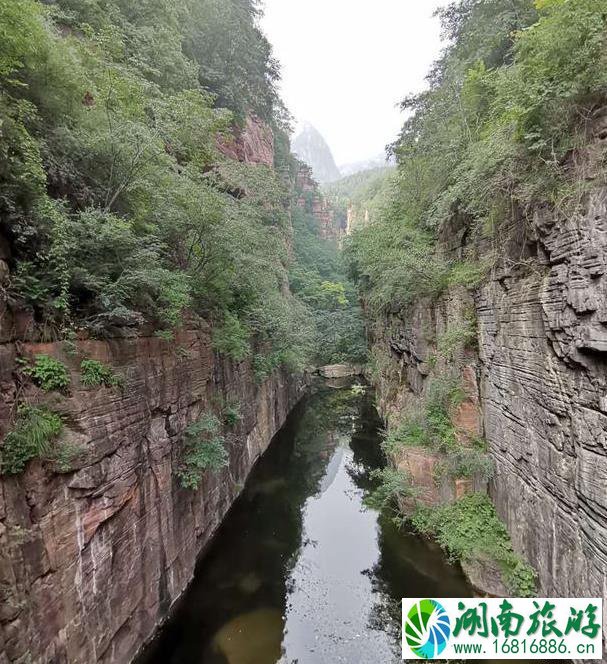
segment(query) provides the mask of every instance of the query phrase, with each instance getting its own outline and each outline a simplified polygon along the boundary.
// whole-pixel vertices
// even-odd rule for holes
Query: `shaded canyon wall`
[[[517,219],[501,230],[500,249],[504,259],[483,287],[474,293],[453,288],[437,302],[419,302],[409,311],[392,314],[375,332],[374,346],[382,365],[379,378],[380,406],[387,417],[418,405],[430,377],[454,367],[463,377],[467,395],[463,411],[454,414],[457,423],[470,430],[477,428],[487,441],[497,470],[489,489],[500,515],[508,526],[515,548],[524,554],[537,571],[541,596],[607,597],[607,189],[591,184],[592,191],[581,195],[575,209],[562,214],[546,209],[537,210],[530,223]],[[436,341],[449,327],[460,322],[470,306],[475,313],[478,348],[466,350],[447,363],[439,359],[436,367]],[[453,227],[448,231],[449,251],[463,252],[466,232]],[[593,182],[592,172],[585,180]]]
[[[142,336],[78,342],[78,354],[110,364],[125,380],[124,389],[86,388],[79,381],[76,359],[65,354],[62,345],[8,342],[0,346],[0,380],[4,405],[9,409],[20,395],[13,377],[16,354],[47,353],[63,360],[72,370],[72,386],[68,395],[27,395],[61,413],[66,423],[63,439],[81,450],[68,473],[59,474],[41,462],[31,462],[22,476],[0,480],[0,662],[26,662],[84,664],[95,662],[128,663],[190,582],[197,558],[241,489],[251,469],[302,394],[305,381],[278,372],[258,386],[250,364],[219,359],[211,350],[209,330],[201,327],[179,331],[174,342]],[[240,404],[242,419],[235,427],[225,429],[230,466],[218,473],[207,472],[198,491],[182,489],[175,475],[183,433],[188,423],[228,402]]]

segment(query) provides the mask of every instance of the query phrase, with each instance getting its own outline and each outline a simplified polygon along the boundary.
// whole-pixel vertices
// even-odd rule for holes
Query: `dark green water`
[[[364,497],[375,486],[370,473],[385,464],[380,449],[380,423],[370,395],[354,396],[349,389],[324,388],[301,403],[253,472],[241,498],[237,501],[197,570],[195,579],[176,613],[141,661],[146,664],[319,664],[329,663],[368,664],[400,662],[400,600],[404,597],[470,596],[470,591],[458,569],[448,564],[436,547],[395,528],[389,514],[380,514],[363,506]]]

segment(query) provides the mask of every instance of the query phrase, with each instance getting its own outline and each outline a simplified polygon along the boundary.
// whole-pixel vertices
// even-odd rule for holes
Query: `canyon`
[[[0,485],[0,662],[128,662],[133,658],[189,584],[197,560],[246,481],[246,477],[305,390],[305,380],[279,371],[260,384],[256,382],[250,362],[237,363],[216,357],[211,348],[209,329],[203,326],[180,330],[171,344],[154,336],[138,335],[77,342],[76,353],[111,364],[124,379],[124,388],[91,390],[79,384],[75,373],[69,396],[55,398],[55,407],[66,421],[64,439],[80,450],[68,473],[52,472],[40,462],[32,462],[23,476],[3,479]],[[221,473],[207,474],[197,492],[180,487],[175,474],[183,430],[196,418],[229,402],[240,404],[241,420],[227,432],[229,464]],[[19,390],[12,377],[18,344],[8,341],[2,345],[2,396],[9,408]],[[59,344],[25,343],[19,345],[19,353],[44,353],[63,359],[67,366],[76,366]]]
[[[605,112],[598,112],[591,129],[589,149],[571,156],[571,167],[589,187],[566,212],[547,207],[535,209],[530,222],[517,215],[501,228],[497,242],[500,258],[492,267],[488,279],[477,288],[451,287],[436,300],[420,299],[404,310],[393,312],[374,327],[373,344],[381,366],[377,377],[380,411],[395,424],[400,414],[419,409],[432,378],[454,372],[460,379],[466,396],[452,413],[453,423],[465,437],[483,436],[496,469],[488,489],[500,517],[506,524],[514,546],[536,569],[539,596],[572,597],[604,597],[607,589],[607,502],[604,488],[607,477],[607,434],[604,289],[607,277],[607,188],[595,184],[604,142]],[[427,504],[437,504],[473,489],[464,482],[446,492],[431,479],[439,456],[422,449],[408,449],[394,462],[413,478]],[[455,260],[467,254],[473,245],[464,220],[455,218],[442,230],[441,249]],[[461,330],[472,321],[472,339],[449,357],[440,354],[440,340],[451,330]],[[484,591],[501,596],[506,590],[491,569],[470,571],[472,583]],[[478,244],[473,249],[488,255],[492,247]]]

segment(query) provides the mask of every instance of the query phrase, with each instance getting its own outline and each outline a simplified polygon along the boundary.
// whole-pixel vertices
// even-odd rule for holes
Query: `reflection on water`
[[[361,397],[344,390],[326,390],[309,397],[296,411],[252,474],[243,494],[227,517],[173,620],[168,624],[143,660],[147,664],[315,664],[342,662],[361,664],[400,662],[400,598],[423,596],[465,596],[471,594],[459,570],[449,565],[436,547],[396,529],[389,515],[364,508],[364,497],[374,486],[370,473],[384,463],[379,446],[379,422],[370,394]]]

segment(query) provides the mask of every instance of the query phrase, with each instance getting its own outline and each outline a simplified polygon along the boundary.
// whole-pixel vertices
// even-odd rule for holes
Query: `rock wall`
[[[318,224],[320,238],[327,240],[340,240],[344,237],[346,229],[336,217],[334,208],[321,192],[318,183],[313,179],[312,169],[305,164],[300,163],[295,182],[296,191],[298,196],[297,201],[298,207],[314,216]]]
[[[498,468],[492,491],[498,511],[507,523],[517,549],[523,550],[538,572],[543,593],[559,596],[607,596],[607,195],[607,189],[598,189],[583,198],[576,212],[561,218],[539,211],[525,239],[511,245],[510,256],[518,244],[520,256],[532,255],[522,264],[511,260],[509,269],[500,270],[479,295],[477,304],[482,375],[481,385],[485,432]]]
[[[478,353],[469,350],[452,362],[467,378],[468,404],[457,416],[473,424],[476,419],[496,465],[496,473],[489,489],[499,514],[508,526],[515,549],[524,554],[538,572],[540,596],[607,597],[607,188],[591,184],[592,192],[581,194],[574,208],[560,213],[546,209],[537,210],[531,222],[516,218],[503,228],[499,241],[501,260],[484,287],[473,296],[454,289],[438,302],[418,302],[411,311],[394,314],[375,334],[374,344],[380,361],[379,388],[381,409],[388,416],[415,407],[430,374],[447,370],[443,362],[431,370],[437,336],[459,318],[460,312],[472,303],[478,322]],[[449,251],[461,250],[466,235],[452,227],[442,241],[450,241]]]
[[[224,139],[217,144],[221,153],[230,159],[250,164],[261,164],[271,168],[274,164],[274,136],[270,127],[255,115],[250,115],[245,120],[244,127],[234,127],[232,137]]]
[[[62,413],[65,423],[64,440],[81,449],[69,472],[60,475],[47,464],[32,461],[23,475],[0,480],[0,663],[91,664],[97,662],[128,664],[192,579],[195,563],[245,482],[247,475],[302,394],[305,380],[278,373],[257,386],[251,366],[220,359],[212,352],[208,328],[201,327],[179,331],[174,342],[145,336],[119,337],[106,341],[81,340],[77,346],[78,358],[66,354],[60,344],[38,344],[9,341],[0,346],[0,386],[5,417],[1,428],[7,428],[6,413],[25,395]],[[175,476],[183,430],[203,412],[219,410],[226,401],[240,404],[242,419],[233,429],[226,426],[230,466],[218,474],[207,473],[198,492],[182,489]],[[47,353],[62,359],[72,370],[72,387],[67,395],[37,394],[31,386],[24,393],[14,380],[16,354]],[[124,389],[86,388],[79,381],[77,367],[82,356],[106,362],[125,378]]]
[[[447,361],[437,350],[438,340],[451,328],[461,326],[474,302],[470,294],[463,289],[454,289],[437,303],[427,300],[419,302],[407,312],[394,313],[372,332],[375,369],[371,379],[377,387],[379,411],[390,427],[397,426],[402,418],[423,409],[424,398],[431,380],[453,374],[459,378],[465,396],[453,411],[451,417],[463,445],[475,438],[482,436],[483,431],[480,405],[479,370],[478,354],[474,350],[462,348]],[[408,446],[392,459],[395,465],[413,478],[417,492],[416,501],[431,506],[451,501],[475,490],[486,490],[486,484],[480,480],[443,478],[437,482],[435,473],[445,456],[424,447]],[[404,502],[403,511],[409,509]]]

